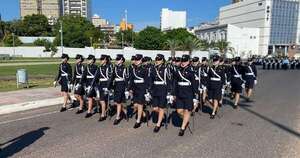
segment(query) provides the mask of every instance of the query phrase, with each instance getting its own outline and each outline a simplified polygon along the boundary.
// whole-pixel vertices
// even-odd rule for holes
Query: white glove
[[[174,100],[174,96],[170,95],[167,95],[167,98],[166,96],[168,104],[173,104]]]
[[[245,83],[244,83],[241,85],[244,90],[245,88]]]
[[[100,92],[98,88],[96,90],[96,98],[99,99],[100,99]]]
[[[128,100],[130,95],[129,91],[125,91],[125,94],[124,92],[126,100]]]
[[[54,81],[53,84],[54,87],[58,86],[57,85],[57,81]]]
[[[104,88],[102,89],[104,92],[104,94],[109,94],[109,92],[108,88]]]
[[[203,89],[199,89],[199,91],[202,95],[203,92]]]
[[[145,94],[145,99],[148,103],[151,99],[151,96],[149,92]]]
[[[74,88],[76,89],[74,90],[78,90],[81,85],[82,84],[77,83],[79,84],[76,84]]]
[[[196,104],[198,104],[199,101],[197,99],[193,99],[193,103]]]
[[[91,90],[91,86],[87,86],[89,87],[86,87],[86,91],[88,95],[89,94]]]
[[[73,84],[68,84],[69,91],[70,90],[74,89],[73,88]]]
[[[222,89],[222,95],[226,94],[225,93],[225,89]]]
[[[231,82],[226,82],[226,85],[229,86],[231,85]]]
[[[257,80],[254,80],[254,84],[257,85]]]
[[[204,86],[201,88],[205,91],[208,89],[206,88],[208,87]]]

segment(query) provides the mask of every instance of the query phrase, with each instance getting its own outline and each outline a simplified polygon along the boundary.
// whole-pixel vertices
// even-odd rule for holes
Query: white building
[[[202,40],[206,40],[209,42],[215,42],[223,40],[229,42],[229,47],[233,47],[233,53],[235,53],[235,56],[248,57],[252,55],[258,55],[259,53],[259,29],[257,28],[251,28],[239,27],[232,25],[228,24],[224,24],[222,25],[214,25],[203,27],[199,27],[194,30],[197,37]]]
[[[62,11],[63,15],[70,14],[78,15],[90,19],[91,15],[91,0],[63,0],[62,5]]]
[[[109,25],[109,22],[105,19],[101,18],[99,15],[95,14],[91,19],[94,26],[97,27],[105,26]]]
[[[174,11],[170,10],[167,8],[163,8],[161,12],[161,17],[160,26],[162,31],[164,31],[179,28],[186,28],[186,23],[187,16],[186,11]]]
[[[299,0],[244,0],[239,2],[225,6],[220,9],[219,22],[222,26],[222,24],[231,24],[240,27],[254,27],[259,28],[259,55],[275,54],[277,52],[283,52],[287,54],[288,46],[294,44],[300,45],[300,31]]]

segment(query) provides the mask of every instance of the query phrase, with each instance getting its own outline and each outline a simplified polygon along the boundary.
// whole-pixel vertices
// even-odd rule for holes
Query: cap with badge
[[[182,54],[181,62],[188,62],[190,60],[190,56],[185,54],[183,56]]]
[[[100,60],[108,60],[108,56],[103,54],[100,56]]]
[[[89,54],[87,60],[96,60],[95,56],[90,54],[90,56]]]
[[[125,61],[125,59],[123,55],[124,54],[117,54],[116,59],[116,61],[123,60],[121,61]]]
[[[135,61],[135,56],[132,56],[131,59],[131,61]]]
[[[143,55],[141,54],[136,54],[135,56],[135,60],[142,60],[143,59]]]
[[[69,59],[69,58],[68,54],[62,54],[61,59],[65,59],[65,57],[68,61]]]
[[[199,57],[193,57],[192,60],[192,62],[199,62]]]
[[[155,58],[156,62],[157,61],[165,60],[165,59],[163,54],[157,54]]]
[[[175,62],[181,62],[181,57],[176,57],[175,60]]]
[[[203,62],[208,60],[207,57],[202,57],[202,62]]]
[[[214,55],[212,58],[213,63],[214,62],[219,61],[220,57],[218,55]]]
[[[76,60],[81,59],[79,60],[84,61],[84,57],[82,55],[78,54],[77,54],[75,58]]]
[[[239,57],[235,57],[234,61],[239,62],[241,61],[241,58]]]

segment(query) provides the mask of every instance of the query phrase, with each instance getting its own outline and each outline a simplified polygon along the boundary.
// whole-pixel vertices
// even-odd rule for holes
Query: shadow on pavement
[[[43,136],[45,135],[45,131],[51,128],[47,127],[43,127],[36,130],[32,131],[31,131],[20,136],[16,138],[10,140],[4,143],[0,144],[0,146],[2,146],[8,144],[9,145],[1,149],[0,156],[2,158],[6,157],[10,157],[17,153],[21,151],[25,148],[29,146],[39,139]],[[10,144],[8,143],[12,143]]]
[[[299,133],[296,131],[295,131],[292,129],[284,125],[274,121],[269,118],[262,115],[244,106],[241,106],[241,108],[252,114],[253,114],[258,117],[270,123],[283,130],[297,137],[298,138],[300,138],[300,133]]]

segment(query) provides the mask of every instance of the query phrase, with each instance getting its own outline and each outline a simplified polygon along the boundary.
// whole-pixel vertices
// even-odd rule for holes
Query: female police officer
[[[61,59],[62,59],[62,63],[59,65],[58,74],[53,84],[54,84],[55,87],[57,85],[57,81],[61,86],[61,92],[64,97],[64,101],[61,109],[60,112],[63,112],[67,110],[66,108],[67,102],[67,101],[71,99],[69,93],[70,92],[72,88],[71,84],[72,76],[72,69],[70,64],[68,63],[69,57],[67,54],[62,54]]]
[[[174,91],[175,91],[176,104],[177,112],[183,119],[183,120],[178,136],[183,136],[186,129],[189,123],[191,112],[193,109],[193,101],[197,94],[198,87],[195,83],[195,79],[194,74],[190,65],[190,56],[188,55],[183,55],[181,59],[181,64],[177,71],[175,71],[174,75],[175,87]]]
[[[157,113],[158,113],[158,120],[156,125],[153,131],[155,133],[159,132],[164,115],[164,109],[166,108],[167,102],[167,95],[170,94],[171,90],[170,76],[169,71],[166,65],[165,64],[165,60],[164,55],[158,53],[155,59],[155,66],[151,68],[150,73],[150,91],[152,98],[153,111]]]

